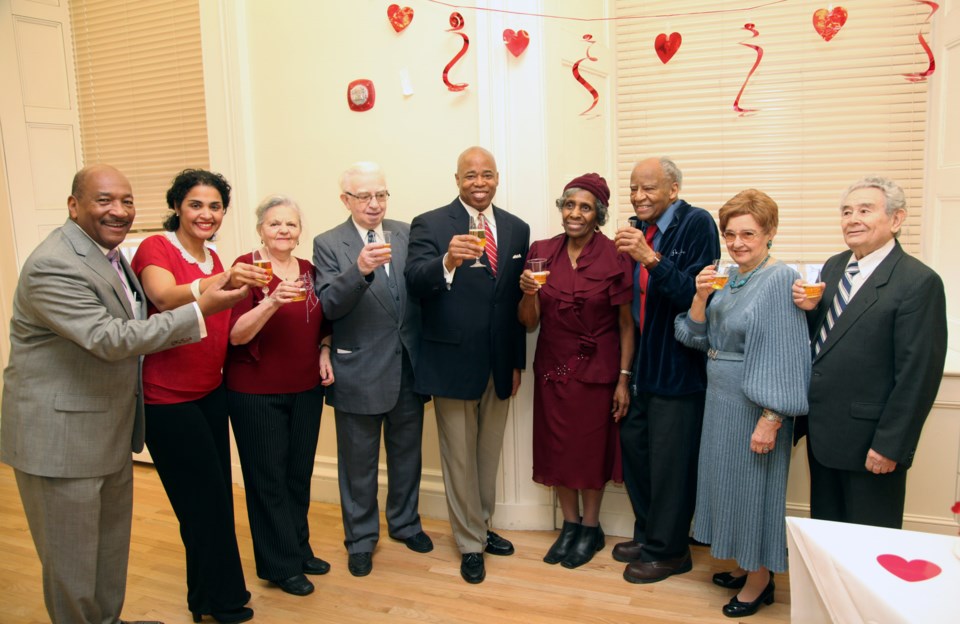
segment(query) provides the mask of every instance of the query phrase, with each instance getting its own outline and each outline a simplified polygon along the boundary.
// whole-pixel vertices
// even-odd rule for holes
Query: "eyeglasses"
[[[375,198],[379,204],[385,203],[390,196],[389,191],[381,191],[373,194],[367,193],[361,193],[359,195],[344,191],[344,194],[353,198],[364,204],[368,204]]]
[[[727,231],[723,232],[722,236],[726,243],[732,243],[738,238],[745,243],[751,243],[759,236],[758,232],[750,230],[739,231],[741,232]]]

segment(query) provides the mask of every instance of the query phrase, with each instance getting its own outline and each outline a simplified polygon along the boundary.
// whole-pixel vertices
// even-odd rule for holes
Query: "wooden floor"
[[[447,522],[424,518],[424,527],[437,547],[429,554],[418,554],[384,536],[375,552],[373,573],[365,578],[354,578],[347,570],[339,506],[314,503],[310,515],[313,547],[317,555],[332,563],[330,574],[312,578],[318,589],[308,597],[290,596],[256,577],[243,490],[235,488],[238,539],[256,623],[458,623],[499,624],[731,622],[719,612],[733,592],[710,584],[712,573],[731,568],[731,563],[713,559],[705,547],[693,547],[694,570],[653,585],[632,585],[622,579],[623,564],[611,560],[613,538],[591,563],[572,571],[540,561],[557,534],[544,531],[501,531],[516,547],[516,554],[509,557],[486,556],[487,578],[481,585],[468,585],[459,576],[459,556]],[[160,620],[170,624],[191,621],[186,607],[183,553],[175,518],[152,466],[135,466],[135,498],[132,540],[124,618]],[[25,521],[12,469],[0,464],[0,623],[22,624],[48,621],[43,604],[39,562]],[[788,576],[777,576],[776,602],[748,620],[752,624],[790,621]]]

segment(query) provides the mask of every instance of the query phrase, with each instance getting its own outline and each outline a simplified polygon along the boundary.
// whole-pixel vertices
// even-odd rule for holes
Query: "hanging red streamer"
[[[920,72],[903,74],[904,78],[911,82],[921,82],[925,81],[927,77],[933,74],[935,70],[935,59],[931,49],[924,37],[921,31],[918,35],[918,39],[928,58],[929,63],[927,70]],[[940,8],[938,3],[926,0],[917,0],[931,8],[930,13],[924,23],[929,22],[934,14]]]
[[[446,32],[453,32],[461,37],[463,41],[462,48],[444,68],[442,77],[444,83],[450,91],[457,92],[462,91],[468,87],[468,83],[459,83],[455,84],[450,82],[448,76],[451,69],[466,53],[469,47],[469,39],[465,33],[459,31],[464,27],[464,20],[462,16],[459,12],[453,12],[450,16],[449,21],[451,28]]]
[[[733,103],[733,109],[741,116],[756,112],[759,109],[745,109],[740,106],[740,100],[746,87],[748,82],[760,64],[763,54],[763,49],[759,46],[752,44],[741,42],[739,44],[757,51],[757,57]],[[758,31],[753,23],[746,23],[742,29],[752,32],[752,39],[760,35]]]
[[[599,59],[590,55],[590,48],[596,43],[593,39],[591,34],[585,34],[583,38],[588,44],[584,57],[575,62],[572,68],[573,77],[593,96],[593,103],[579,115],[585,115],[591,111],[597,104],[599,99],[599,93],[588,81],[583,78],[579,70],[579,66],[585,60],[596,61]]]

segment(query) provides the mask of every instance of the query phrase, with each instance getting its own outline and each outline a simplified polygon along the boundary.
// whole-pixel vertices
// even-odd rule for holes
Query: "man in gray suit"
[[[11,323],[11,355],[4,373],[0,459],[13,467],[30,530],[41,561],[45,603],[53,623],[118,623],[124,598],[132,514],[132,452],[143,449],[144,423],[140,377],[141,355],[200,340],[205,333],[203,317],[228,308],[245,295],[247,290],[223,291],[224,280],[201,296],[197,303],[147,318],[146,299],[140,284],[117,249],[134,222],[135,208],[130,184],[120,171],[105,165],[94,165],[77,172],[68,202],[69,220],[51,233],[25,261],[15,293]]]
[[[356,163],[341,175],[341,200],[352,215],[344,223],[316,237],[314,244],[315,284],[325,317],[333,322],[332,360],[337,379],[327,390],[328,403],[335,407],[338,448],[338,474],[349,571],[355,576],[366,576],[372,569],[372,554],[379,538],[378,463],[382,427],[387,456],[388,490],[386,516],[390,538],[402,541],[413,551],[423,553],[433,550],[432,540],[423,532],[418,510],[424,397],[414,392],[413,368],[416,362],[420,333],[420,302],[408,296],[403,275],[408,251],[409,225],[384,218],[389,194],[381,168],[373,162]]]

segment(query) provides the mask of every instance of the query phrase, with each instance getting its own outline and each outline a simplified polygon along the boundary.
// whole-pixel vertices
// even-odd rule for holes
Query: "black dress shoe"
[[[734,576],[729,572],[721,572],[713,575],[712,580],[715,585],[730,589],[740,589],[745,585],[747,577],[746,573],[740,576]]]
[[[485,549],[486,552],[493,555],[504,556],[512,555],[515,552],[513,544],[509,541],[503,538],[492,531],[487,531],[487,543]]]
[[[567,555],[576,539],[578,533],[581,527],[580,523],[564,521],[560,534],[543,559],[543,561],[549,564],[555,564],[561,562]]]
[[[305,574],[318,575],[322,575],[327,574],[330,570],[330,564],[322,559],[315,557],[313,557],[303,563],[303,571]]]
[[[485,577],[485,569],[482,553],[467,553],[462,555],[460,570],[462,578],[467,582],[473,584],[481,583]]]
[[[599,525],[595,527],[584,526],[583,525],[580,530],[576,540],[567,555],[560,564],[564,567],[570,569],[578,567],[590,561],[596,552],[600,551],[605,546],[605,538],[602,530]]]
[[[420,553],[427,553],[433,550],[434,545],[430,537],[425,532],[421,531],[407,538],[395,538],[391,536],[391,538],[402,542],[412,551]]]
[[[228,611],[220,612],[213,612],[209,614],[212,618],[221,624],[236,624],[248,621],[252,619],[254,615],[253,609],[246,607],[240,607],[240,608]],[[196,623],[201,621],[204,614],[192,612],[193,620]]]
[[[627,566],[623,574],[624,579],[632,583],[651,583],[661,581],[672,575],[689,572],[692,568],[692,560],[689,550],[686,553],[678,557],[657,561],[648,562],[644,561],[635,561]]]
[[[302,596],[308,595],[314,591],[314,585],[302,574],[298,574],[283,580],[273,582],[285,592],[293,595]]]
[[[624,563],[630,563],[640,560],[643,545],[635,541],[628,541],[616,544],[612,551],[612,557],[617,561]]]
[[[353,576],[360,577],[368,575],[372,570],[372,552],[351,553],[348,558],[348,569]]]
[[[772,577],[767,586],[755,600],[751,602],[741,602],[735,595],[727,605],[723,606],[722,611],[725,616],[730,617],[743,617],[755,614],[759,608],[761,604],[771,605],[774,601],[774,593],[775,587]]]

